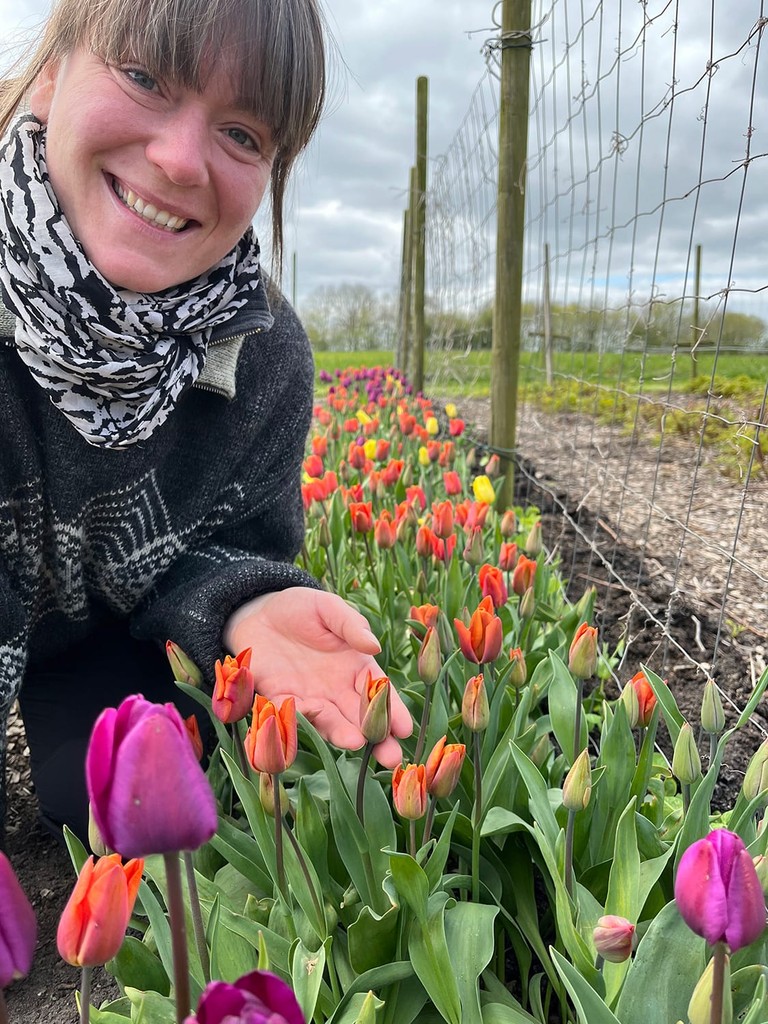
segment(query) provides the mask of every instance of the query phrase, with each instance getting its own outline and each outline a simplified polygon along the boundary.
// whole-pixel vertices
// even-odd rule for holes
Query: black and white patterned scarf
[[[90,263],[62,213],[50,183],[45,162],[45,128],[32,116],[23,116],[0,143],[0,276],[7,304],[17,317],[15,341],[21,358],[52,401],[90,444],[118,449],[148,438],[170,413],[180,395],[201,374],[213,328],[226,322],[261,290],[266,327],[271,322],[259,268],[259,248],[250,228],[235,248],[205,274],[190,283],[153,294],[142,294],[114,288]]]

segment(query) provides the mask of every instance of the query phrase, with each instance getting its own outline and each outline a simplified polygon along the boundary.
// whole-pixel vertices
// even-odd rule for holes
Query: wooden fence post
[[[497,222],[496,283],[493,321],[490,440],[493,447],[509,454],[502,462],[505,472],[504,486],[497,498],[498,507],[502,508],[513,503],[514,488],[512,452],[515,448],[522,309],[522,283],[529,92],[531,0],[503,0],[502,11]]]
[[[416,168],[412,165],[409,176],[408,204],[404,217],[403,262],[402,267],[399,328],[400,326],[400,358],[397,365],[407,375],[409,371],[409,361],[411,357],[411,344],[413,317],[413,273],[414,251],[414,214],[416,198]]]
[[[416,188],[417,198],[414,210],[414,285],[413,338],[414,343],[412,384],[416,392],[423,391],[424,385],[425,309],[425,237],[426,215],[427,163],[428,79],[421,75],[417,80],[416,170]]]

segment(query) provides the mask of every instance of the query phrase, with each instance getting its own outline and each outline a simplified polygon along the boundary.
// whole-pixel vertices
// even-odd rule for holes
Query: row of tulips
[[[595,592],[570,605],[554,558],[545,551],[537,509],[495,509],[500,462],[471,448],[455,409],[437,410],[392,370],[340,373],[317,408],[303,481],[308,530],[300,562],[364,613],[381,642],[383,675],[363,685],[359,714],[366,747],[352,754],[332,750],[288,700],[278,707],[254,692],[249,650],[217,664],[212,696],[200,689],[200,673],[172,643],[168,654],[178,684],[210,715],[219,741],[204,776],[194,752],[195,726],[137,697],[104,713],[88,752],[96,863],[68,836],[78,870],[80,936],[110,901],[82,894],[107,891],[134,932],[123,943],[66,958],[83,965],[108,959],[125,995],[90,1015],[95,1024],[116,1024],[130,1017],[155,1024],[196,1019],[204,1024],[275,1021],[484,1024],[561,1021],[595,1024],[644,1024],[648,1019],[706,1024],[768,1020],[768,985],[765,898],[768,785],[768,742],[756,752],[735,807],[715,815],[710,806],[729,738],[747,722],[768,684],[765,673],[735,725],[728,729],[715,682],[707,683],[700,724],[711,741],[703,756],[666,683],[647,666],[622,680],[619,700],[606,700],[603,689],[617,662],[593,626]],[[403,764],[390,773],[372,768],[371,749],[387,731],[392,686],[411,708],[415,727]],[[655,744],[662,717],[675,753],[670,763]],[[143,859],[143,875],[133,911],[129,902]],[[133,860],[120,865],[101,845]],[[69,949],[81,949],[69,926]]]

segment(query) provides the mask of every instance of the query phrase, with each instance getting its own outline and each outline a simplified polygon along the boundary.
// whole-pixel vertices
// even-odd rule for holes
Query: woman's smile
[[[122,203],[129,209],[135,212],[146,222],[161,228],[166,232],[177,233],[183,230],[188,225],[189,220],[170,213],[164,209],[159,209],[148,200],[144,200],[131,189],[125,189],[116,178],[112,178],[112,185],[113,190]]]

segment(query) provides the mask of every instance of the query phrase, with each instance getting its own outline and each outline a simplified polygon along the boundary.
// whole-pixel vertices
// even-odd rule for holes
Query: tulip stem
[[[434,686],[430,685],[425,687],[425,697],[416,748],[414,754],[414,763],[419,763],[424,749]]]
[[[429,841],[433,824],[437,799],[435,796],[431,796],[429,803],[422,841],[422,845],[426,845]]]
[[[574,762],[581,752],[580,738],[581,728],[582,706],[584,686],[584,680],[580,677],[577,682],[577,693],[575,711],[574,739],[573,758]]]
[[[363,751],[357,786],[356,797],[356,808],[358,817],[362,825],[364,825],[364,796],[368,765],[371,757],[374,744],[372,741],[368,740]]]
[[[481,754],[480,732],[473,732],[473,750],[475,793],[475,802],[473,818],[472,847],[472,901],[476,904],[479,900],[479,872],[480,850],[480,833],[482,818],[482,777]]]
[[[714,957],[712,987],[710,1024],[722,1024],[722,1015],[723,1011],[726,947],[724,942],[719,941],[714,944]]]
[[[683,783],[681,786],[683,810],[683,814],[687,815],[690,806],[691,796],[691,787],[689,783]]]
[[[326,549],[326,561],[327,567],[331,582],[333,592],[336,593],[338,592],[335,577],[333,570],[330,549]]]
[[[283,827],[281,809],[280,784],[280,773],[272,773],[272,779],[273,791],[275,795],[275,847],[278,882],[278,887],[281,897],[287,902],[282,834]]]
[[[318,923],[322,925],[325,921],[325,917],[323,909],[318,899],[312,879],[309,873],[308,867],[302,851],[293,831],[283,819],[281,819],[294,851],[308,887],[318,919]],[[276,814],[280,810],[276,807]]]
[[[569,808],[568,815],[566,833],[564,857],[565,883],[566,889],[569,896],[573,896],[573,848],[574,832],[576,812]]]
[[[409,842],[410,854],[415,860],[417,851],[416,844],[416,819],[409,819]]]
[[[231,727],[233,738],[233,743],[241,772],[248,779],[250,775],[249,766],[242,736],[241,735],[238,722],[232,722]]]
[[[174,971],[174,989],[176,1004],[176,1016],[177,1024],[183,1024],[189,1013],[191,1000],[190,992],[185,913],[178,853],[174,852],[163,854],[167,885],[167,899],[171,930]]]
[[[90,1016],[90,1006],[92,967],[86,966],[81,969],[80,1008],[80,1024],[89,1024]],[[0,1013],[0,1021],[6,1021],[6,1017]]]
[[[210,961],[206,939],[205,930],[196,880],[193,859],[191,851],[184,851],[182,855],[184,862],[189,898],[190,910],[197,947],[204,979],[207,984],[211,980],[210,971]]]

